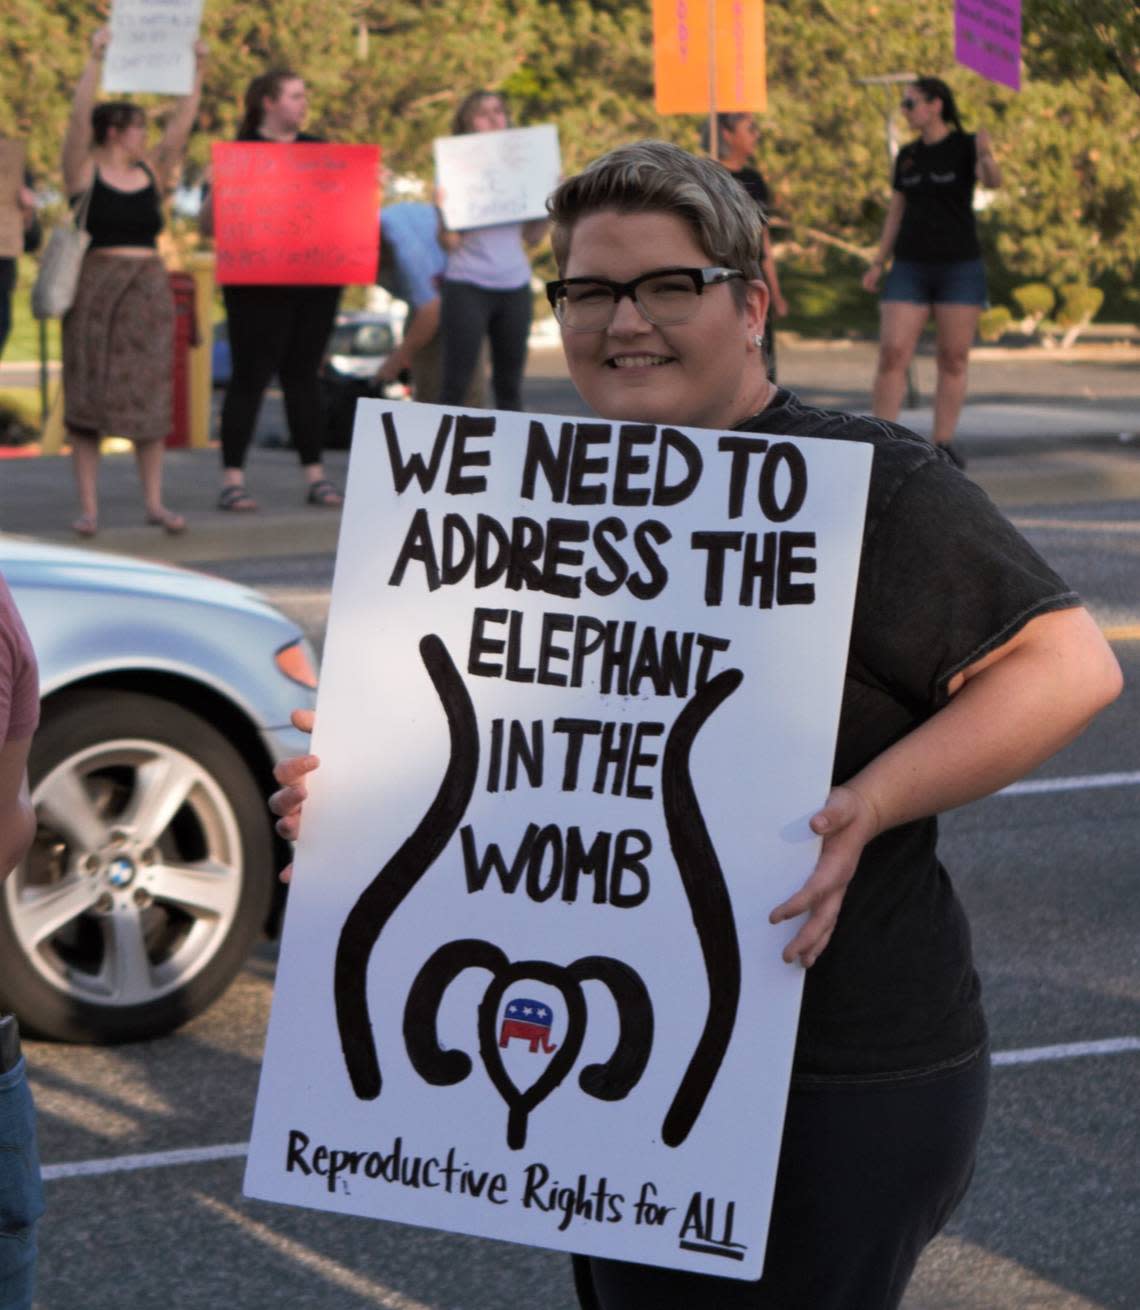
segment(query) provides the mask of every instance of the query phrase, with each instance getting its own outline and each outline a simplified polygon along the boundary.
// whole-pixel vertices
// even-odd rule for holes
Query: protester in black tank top
[[[335,509],[344,502],[340,491],[325,475],[322,462],[322,422],[319,370],[336,315],[341,287],[317,285],[243,285],[222,287],[233,369],[221,412],[222,483],[217,507],[228,512],[250,512],[259,506],[245,486],[245,462],[264,392],[275,373],[281,383],[289,433],[302,467],[307,504]],[[245,94],[245,113],[236,139],[243,142],[318,143],[322,138],[301,131],[308,110],[304,79],[290,69],[275,69],[251,80]],[[213,234],[212,196],[205,204],[201,221],[205,233]]]
[[[762,271],[771,295],[764,333],[769,380],[775,382],[777,374],[777,362],[774,320],[788,315],[788,305],[781,291],[770,235],[770,191],[764,176],[749,162],[753,159],[761,131],[751,113],[723,113],[716,115],[719,139],[717,157],[755,202],[764,220]],[[709,150],[709,129],[707,121],[702,127],[702,148]]]
[[[176,182],[200,101],[206,46],[197,43],[194,89],[178,101],[157,147],[148,152],[146,118],[142,109],[128,101],[93,103],[110,32],[104,27],[93,35],[90,56],[76,89],[63,148],[63,183],[93,240],[84,260],[75,300],[62,324],[65,421],[71,445],[81,513],[72,526],[81,537],[93,537],[98,527],[97,478],[101,438],[111,435],[129,438],[134,444],[144,496],[146,522],[176,534],[186,529],[185,518],[166,507],[162,497],[162,447],[173,426],[172,388],[174,311],[168,276],[155,244],[163,225],[162,198]]]
[[[900,150],[895,164],[892,196],[876,258],[862,281],[865,289],[874,293],[886,262],[893,255],[893,263],[882,295],[880,352],[873,390],[873,411],[879,417],[896,420],[902,403],[908,369],[923,328],[933,311],[937,337],[937,373],[932,438],[962,467],[965,460],[951,444],[966,391],[968,355],[980,313],[986,302],[985,278],[973,215],[974,179],[994,189],[1002,179],[984,128],[972,136],[963,130],[950,88],[937,78],[921,78],[908,87],[901,104],[910,126],[921,135]]]

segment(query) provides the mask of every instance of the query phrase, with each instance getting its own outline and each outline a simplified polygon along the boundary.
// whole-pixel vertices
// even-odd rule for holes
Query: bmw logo
[[[129,885],[135,876],[135,867],[132,861],[125,857],[118,857],[110,862],[107,869],[107,879],[111,886],[120,889]]]

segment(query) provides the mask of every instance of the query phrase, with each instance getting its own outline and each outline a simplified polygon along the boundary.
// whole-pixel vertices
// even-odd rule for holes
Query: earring
[[[754,346],[758,350],[762,348],[764,339],[763,334],[757,333],[752,338]]]

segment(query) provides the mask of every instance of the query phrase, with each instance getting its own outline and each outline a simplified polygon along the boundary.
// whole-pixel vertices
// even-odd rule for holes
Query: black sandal
[[[249,512],[257,510],[258,504],[243,485],[232,485],[223,488],[219,496],[217,506],[219,510],[234,512]]]
[[[344,502],[344,496],[330,479],[320,479],[309,485],[307,496],[307,504],[315,506],[329,508],[340,508]]]

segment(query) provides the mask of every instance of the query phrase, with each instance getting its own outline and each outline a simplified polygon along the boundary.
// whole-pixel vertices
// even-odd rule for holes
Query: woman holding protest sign
[[[918,130],[919,137],[901,149],[894,167],[893,191],[876,256],[862,281],[866,291],[875,292],[887,260],[894,258],[882,292],[880,353],[873,388],[874,415],[893,420],[898,416],[906,386],[906,374],[923,329],[933,311],[937,345],[937,375],[932,438],[962,468],[965,462],[951,443],[966,392],[968,357],[980,314],[986,303],[986,282],[973,212],[975,180],[993,189],[1000,185],[1001,173],[984,128],[975,135],[965,133],[950,88],[940,79],[924,77],[909,85],[900,104],[910,126]]]
[[[101,438],[107,434],[128,437],[134,443],[143,490],[147,522],[174,534],[185,530],[185,518],[165,507],[162,498],[163,445],[172,428],[172,374],[174,306],[166,270],[157,252],[157,238],[163,226],[163,197],[176,183],[201,96],[206,46],[196,44],[196,70],[192,93],[178,100],[156,148],[147,151],[147,117],[139,107],[125,100],[95,105],[95,94],[110,35],[104,27],[92,37],[90,56],[75,91],[63,149],[62,167],[66,192],[92,240],[84,260],[74,303],[64,319],[62,339],[65,422],[71,443],[81,511],[73,526],[78,535],[90,538],[97,530],[97,476]]]
[[[768,381],[762,334],[769,294],[761,276],[762,232],[752,201],[720,166],[659,141],[615,149],[558,187],[549,203],[559,278],[546,288],[561,329],[571,379],[596,414],[613,421],[726,431],[861,442],[873,448],[870,487],[831,793],[810,821],[822,849],[804,887],[769,913],[773,926],[798,921],[784,933],[783,960],[807,969],[763,1278],[750,1283],[599,1258],[575,1259],[579,1294],[587,1310],[691,1310],[887,1310],[898,1305],[919,1253],[945,1222],[969,1184],[986,1104],[990,1058],[965,917],[936,854],[936,814],[1004,787],[1066,744],[1121,690],[1120,669],[1095,623],[1074,594],[949,460],[915,435],[886,421],[814,409]],[[281,836],[295,839],[313,756],[279,764],[272,806]]]
[[[230,512],[254,511],[258,505],[245,486],[245,462],[265,390],[275,373],[282,387],[289,434],[301,462],[307,504],[336,509],[344,502],[340,491],[325,475],[322,462],[322,424],[319,371],[338,306],[341,287],[320,285],[245,285],[223,287],[233,370],[221,412],[222,484],[217,507]],[[323,139],[301,130],[309,109],[303,77],[289,69],[275,69],[252,79],[245,93],[244,114],[236,140],[254,143],[318,143]],[[212,204],[208,201],[203,217],[204,230],[212,232]]]
[[[516,411],[522,410],[521,384],[524,373],[532,311],[529,261],[525,247],[536,245],[546,232],[546,220],[501,224],[455,232],[448,229],[441,208],[439,240],[448,254],[441,299],[442,378],[440,404],[463,404],[485,338],[490,340],[492,383],[497,409]],[[452,128],[453,135],[506,130],[510,125],[505,102],[498,93],[477,89],[466,96],[455,111]],[[437,203],[442,203],[442,193],[437,193]]]

